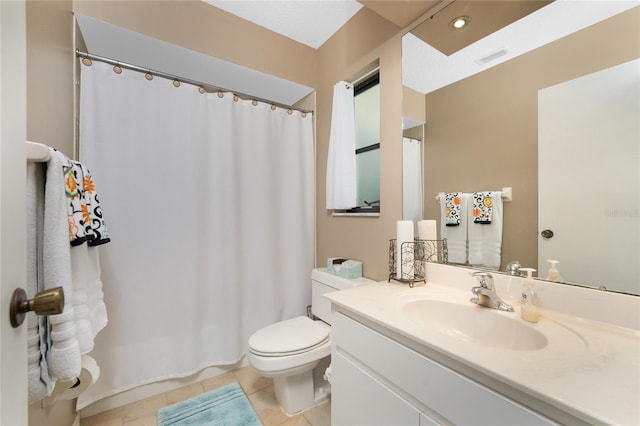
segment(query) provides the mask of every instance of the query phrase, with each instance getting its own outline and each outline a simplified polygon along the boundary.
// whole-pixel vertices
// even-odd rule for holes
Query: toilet
[[[319,319],[315,321],[304,315],[266,326],[253,334],[249,339],[248,361],[261,376],[273,378],[275,398],[286,413],[290,415],[303,411],[326,400],[330,393],[330,384],[322,377],[330,362],[331,344],[330,332],[331,316],[331,303],[322,296],[326,293],[372,283],[372,280],[365,278],[346,279],[332,274],[325,269],[313,269],[311,274],[312,294],[312,314]]]

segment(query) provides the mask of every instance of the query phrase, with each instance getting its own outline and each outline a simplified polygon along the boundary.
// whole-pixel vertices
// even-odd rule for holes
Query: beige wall
[[[402,88],[403,93],[402,102],[402,116],[420,122],[424,122],[425,118],[425,95],[404,85]]]
[[[73,18],[71,10],[72,1],[31,1],[26,2],[27,27],[27,140],[41,142],[54,147],[72,157],[73,153],[74,124],[73,107],[73,62],[74,56],[72,28]]]
[[[395,222],[401,218],[402,203],[401,178],[401,116],[402,102],[401,79],[401,41],[398,28],[364,7],[341,29],[319,49],[316,121],[317,136],[316,140],[317,262],[318,266],[326,265],[326,258],[340,256],[364,261],[364,273],[367,277],[382,280],[388,277],[388,238],[394,238],[396,231]],[[333,217],[331,211],[326,210],[326,169],[332,104],[333,86],[336,82],[356,77],[359,71],[378,59],[380,66],[380,101],[381,109],[380,188],[381,212],[379,217]]]
[[[71,1],[31,1],[26,2],[27,34],[27,139],[44,143],[60,150],[69,156],[73,156],[74,121],[73,104],[73,60],[74,56],[72,35],[73,21],[71,9]],[[43,408],[39,402],[29,406],[29,425],[71,425],[75,418],[75,400],[57,402],[52,406]]]
[[[537,265],[537,137],[537,93],[540,89],[640,57],[640,7],[638,7],[481,73],[426,95],[425,206],[426,218],[437,219],[439,205],[433,200],[438,192],[490,190],[509,186],[513,187],[513,201],[504,205],[505,212],[502,265],[517,258],[526,266]]]

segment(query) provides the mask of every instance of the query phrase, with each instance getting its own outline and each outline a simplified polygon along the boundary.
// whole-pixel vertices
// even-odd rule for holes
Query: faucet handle
[[[489,289],[493,289],[493,278],[492,274],[488,272],[479,271],[469,274],[472,276],[477,277],[479,282],[480,286]]]
[[[509,262],[506,267],[505,270],[509,275],[518,276],[522,276],[526,275],[521,272],[521,265],[519,261],[516,260]]]

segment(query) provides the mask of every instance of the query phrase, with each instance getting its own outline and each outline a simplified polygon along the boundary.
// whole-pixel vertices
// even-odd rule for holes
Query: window
[[[357,207],[346,211],[350,213],[379,213],[380,209],[380,110],[379,81],[378,72],[358,83],[354,87],[354,107],[356,142],[356,165],[357,187]]]

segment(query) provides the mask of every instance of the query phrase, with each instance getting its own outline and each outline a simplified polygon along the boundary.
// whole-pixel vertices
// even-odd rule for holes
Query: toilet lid
[[[259,354],[271,355],[280,354],[291,354],[303,352],[323,343],[329,339],[330,329],[327,325],[319,321],[314,321],[304,315],[270,325],[258,331],[251,336],[248,343],[252,352]]]

